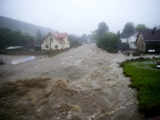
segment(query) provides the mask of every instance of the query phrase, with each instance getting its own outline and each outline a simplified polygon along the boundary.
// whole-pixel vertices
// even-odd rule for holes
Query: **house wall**
[[[123,43],[128,43],[129,44],[129,48],[132,49],[136,49],[136,45],[135,42],[136,44],[137,33],[128,38],[122,38],[121,41]]]
[[[160,41],[147,41],[145,42],[146,44],[146,50],[155,50],[156,52],[160,51]]]
[[[146,45],[143,39],[143,36],[140,34],[137,39],[136,44],[137,50],[142,51],[140,52],[145,52],[146,50]]]
[[[50,50],[50,38],[48,36],[43,42],[41,45],[41,49],[44,50]]]
[[[64,48],[65,49],[66,48],[70,48],[70,43],[68,39],[68,37],[67,37],[63,40],[65,41]]]
[[[54,38],[53,39],[51,42],[51,50],[59,50],[63,49],[63,44],[59,44],[61,43],[59,42]]]
[[[48,36],[44,41],[41,46],[42,50],[60,50],[65,49],[70,47],[70,43],[68,39],[68,37],[67,37],[62,41],[58,40],[53,36]]]

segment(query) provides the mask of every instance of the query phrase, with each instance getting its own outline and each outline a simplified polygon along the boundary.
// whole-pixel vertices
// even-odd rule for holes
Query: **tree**
[[[73,49],[73,47],[77,47],[81,45],[82,45],[80,38],[81,37],[79,37],[75,35],[69,35],[68,40],[69,38],[70,44],[70,45]]]
[[[119,37],[115,34],[111,32],[108,32],[106,33],[101,37],[96,40],[96,43],[98,47],[108,51],[109,52],[117,52],[119,48],[120,42],[120,41]]]
[[[98,28],[95,32],[97,36],[102,36],[107,32],[109,32],[109,28],[105,22],[101,22],[98,24]]]
[[[43,37],[42,39],[42,35],[41,32],[42,31],[38,30],[36,36],[36,42],[35,40],[36,47],[40,49]]]
[[[87,34],[83,34],[80,38],[81,39],[81,43],[84,44],[88,43],[88,38],[89,38]]]
[[[11,35],[12,33],[12,31],[8,29],[4,28],[1,28],[0,31],[0,49],[4,49],[9,46],[11,42],[10,39],[12,39]]]
[[[0,49],[3,50],[10,46],[23,46],[27,48],[33,47],[33,42],[34,38],[28,35],[26,35],[22,33],[19,31],[13,31],[9,29],[3,28],[1,28],[0,31]]]
[[[125,24],[122,34],[123,37],[128,39],[128,38],[134,34],[135,32],[135,27],[133,23],[131,22],[129,22]]]
[[[121,32],[119,31],[118,30],[116,34],[119,38],[119,40],[121,36]]]
[[[136,26],[136,30],[137,32],[141,32],[147,29],[148,28],[144,25],[146,24],[139,24]]]

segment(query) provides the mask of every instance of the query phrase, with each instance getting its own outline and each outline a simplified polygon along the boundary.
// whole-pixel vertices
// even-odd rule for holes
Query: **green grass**
[[[145,115],[150,117],[151,116],[160,115],[160,69],[156,69],[155,60],[147,59],[138,59],[140,60],[135,60],[127,61],[121,64],[124,69],[125,76],[126,75],[131,77],[131,87],[133,87],[137,89],[137,95],[139,102],[139,109],[141,113],[142,111]]]

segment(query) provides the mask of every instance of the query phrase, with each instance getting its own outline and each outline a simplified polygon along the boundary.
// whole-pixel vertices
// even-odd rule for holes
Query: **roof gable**
[[[51,33],[52,32],[48,33],[49,34],[45,37],[44,41],[53,39],[57,42],[61,44],[65,44],[66,42],[65,41],[68,37],[67,33],[57,33],[59,32]]]

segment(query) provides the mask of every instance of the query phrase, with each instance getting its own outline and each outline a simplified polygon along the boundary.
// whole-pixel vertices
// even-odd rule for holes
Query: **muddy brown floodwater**
[[[84,45],[80,47],[69,50],[54,57],[45,58],[43,57],[34,61],[17,65],[3,65],[0,69],[2,77],[1,76],[2,81],[11,81],[11,83],[7,83],[6,88],[10,87],[17,88],[13,95],[14,101],[9,103],[13,108],[18,109],[17,113],[19,113],[20,119],[29,120],[27,119],[34,120],[142,120],[142,116],[138,112],[137,105],[136,92],[128,86],[130,82],[129,78],[125,77],[123,74],[122,68],[119,67],[119,63],[126,60],[128,58],[121,54],[111,54],[97,48],[95,44],[88,45]],[[0,98],[7,98],[7,95],[5,95]],[[2,86],[1,88],[6,89]],[[16,103],[16,105],[11,105]]]

